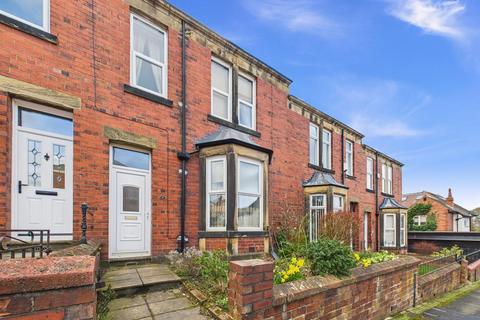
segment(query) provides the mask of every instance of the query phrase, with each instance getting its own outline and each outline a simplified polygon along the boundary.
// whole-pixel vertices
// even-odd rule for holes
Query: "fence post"
[[[258,259],[253,260],[231,261],[230,266],[228,286],[228,303],[230,312],[234,319],[263,319],[266,310],[272,307],[273,295],[273,277],[274,261],[265,261]]]
[[[81,226],[82,234],[80,241],[81,244],[87,244],[86,231],[87,233],[87,215],[88,205],[87,203],[83,203],[81,206],[82,214],[82,222]]]

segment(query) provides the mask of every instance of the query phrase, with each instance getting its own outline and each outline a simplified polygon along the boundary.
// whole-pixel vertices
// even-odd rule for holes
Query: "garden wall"
[[[78,256],[74,257],[51,257],[40,259],[23,259],[0,261],[0,318],[11,319],[95,319],[96,301],[95,279],[96,257],[90,256]]]
[[[468,277],[469,281],[480,281],[480,260],[476,260],[478,261],[472,263],[468,265]]]
[[[414,293],[414,275],[420,262],[416,258],[407,256],[396,260],[372,265],[368,269],[358,268],[354,269],[351,276],[343,279],[338,279],[334,277],[315,277],[273,286],[273,273],[274,263],[270,261],[254,260],[235,261],[230,263],[230,267],[228,295],[230,312],[235,319],[292,319],[296,318],[317,319],[330,319],[341,315],[343,319],[382,319],[389,315],[399,312],[413,305]]]

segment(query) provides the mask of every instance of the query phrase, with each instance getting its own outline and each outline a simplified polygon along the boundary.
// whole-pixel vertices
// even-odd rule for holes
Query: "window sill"
[[[256,137],[260,139],[261,135],[260,132],[250,129],[244,127],[234,123],[228,121],[209,114],[207,118],[210,121],[236,130]]]
[[[352,180],[355,180],[358,179],[354,176],[353,176],[346,174],[345,177]]]
[[[268,231],[199,231],[198,233],[198,237],[201,238],[227,238],[248,237],[264,237],[269,235]]]
[[[124,84],[124,91],[128,93],[132,94],[145,99],[161,104],[168,107],[173,107],[173,101],[156,95],[143,90],[136,87],[131,86],[127,84]]]
[[[395,196],[393,194],[389,194],[387,193],[381,192],[381,195],[385,197],[392,198]]]
[[[366,188],[366,191],[370,193],[375,193],[375,190],[374,189],[370,189]]]
[[[330,169],[324,168],[320,166],[310,163],[308,163],[308,167],[314,169],[318,171],[325,172],[323,173],[335,174],[335,171]]]
[[[22,22],[15,19],[7,16],[0,13],[0,23],[1,23],[15,29],[28,34],[56,45],[58,44],[58,37],[50,33],[34,27]]]

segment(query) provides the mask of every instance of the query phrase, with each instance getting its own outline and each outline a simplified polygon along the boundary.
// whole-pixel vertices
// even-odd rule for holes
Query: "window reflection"
[[[33,129],[45,131],[66,136],[73,136],[73,123],[72,119],[69,119],[50,114],[23,108],[19,108],[19,126],[25,127]]]
[[[113,150],[113,164],[115,165],[134,168],[144,170],[149,170],[150,166],[149,165],[149,154],[141,152],[114,147]]]

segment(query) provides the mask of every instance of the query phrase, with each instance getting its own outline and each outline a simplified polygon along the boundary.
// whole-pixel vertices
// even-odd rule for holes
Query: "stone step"
[[[117,297],[127,296],[145,292],[169,289],[179,287],[181,283],[181,279],[169,269],[167,265],[155,263],[150,263],[146,264],[129,264],[119,267],[111,267],[107,269],[102,278],[102,280],[105,284],[103,291],[109,287],[116,292]]]

